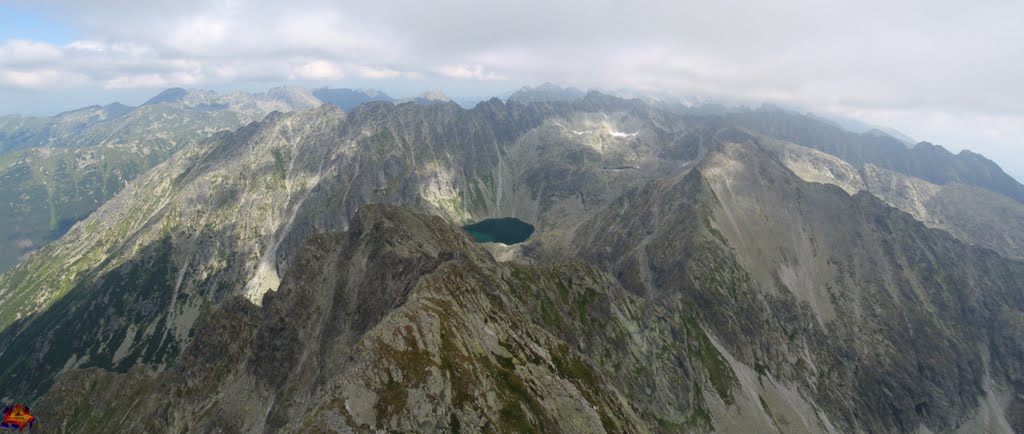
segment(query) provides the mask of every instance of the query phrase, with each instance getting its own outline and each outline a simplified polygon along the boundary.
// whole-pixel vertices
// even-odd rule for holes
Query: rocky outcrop
[[[989,190],[1024,203],[1024,186],[1007,174],[995,163],[978,154],[965,150],[955,155],[942,147],[926,142],[921,142],[909,148],[898,139],[887,135],[879,135],[869,132],[858,134],[846,131],[836,125],[820,121],[812,116],[798,114],[774,107],[765,106],[757,110],[729,114],[728,118],[732,126],[742,127],[771,137],[821,151],[840,158],[858,168],[869,164],[937,184],[959,183]]]
[[[864,178],[867,184],[867,190],[889,204],[910,214],[930,227],[940,229],[967,243],[991,249],[1008,258],[1024,260],[1024,205],[1007,197],[973,186],[957,183],[938,185],[869,165],[864,168]]]
[[[613,272],[629,291],[648,298],[694,304],[737,372],[747,372],[813,404],[797,414],[815,415],[840,431],[904,432],[922,429],[949,431],[959,428],[999,431],[1019,426],[1020,363],[1019,317],[1024,311],[1023,266],[986,250],[969,247],[862,192],[852,196],[835,186],[804,182],[770,156],[753,136],[734,135],[690,173],[677,180],[652,183],[625,195],[579,228],[575,240],[580,256]],[[764,394],[756,381],[741,384],[746,395]],[[779,406],[765,397],[765,404],[774,416]]]
[[[860,171],[848,163],[829,154],[760,136],[759,142],[788,168],[805,181],[836,185],[852,195],[859,191],[868,191],[893,207],[908,213],[928,226],[945,231],[964,242],[993,250],[1007,258],[1024,260],[1024,205],[1003,195],[974,186],[954,182],[942,185],[932,183],[867,163]]]
[[[41,420],[63,431],[100,431],[359,432],[379,430],[429,432],[647,432],[710,428],[709,404],[733,400],[730,387],[737,379],[689,311],[671,311],[628,294],[610,276],[574,261],[543,267],[497,263],[458,229],[439,219],[388,206],[363,206],[347,233],[313,236],[277,292],[267,294],[260,309],[238,297],[224,303],[197,332],[197,336],[174,365],[155,377],[140,370],[115,375],[93,369],[66,373],[36,408]]]
[[[511,101],[516,101],[521,103],[561,101],[570,102],[579,100],[584,98],[586,94],[584,91],[571,87],[564,88],[551,83],[544,83],[535,87],[527,86],[511,94],[508,99]]]

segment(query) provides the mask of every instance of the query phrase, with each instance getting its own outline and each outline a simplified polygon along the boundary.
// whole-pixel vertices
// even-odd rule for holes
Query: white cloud
[[[178,72],[169,74],[157,74],[153,73],[149,74],[122,75],[106,81],[102,86],[106,89],[121,89],[144,88],[162,88],[172,86],[187,86],[195,84],[199,81],[199,76],[185,72]]]
[[[344,15],[335,8],[321,6],[306,10],[299,8],[286,11],[267,20],[268,32],[248,37],[252,40],[260,41],[260,47],[276,47],[294,53],[319,53],[339,59],[384,59],[394,55],[386,44],[386,36],[375,32],[362,30],[357,21],[345,19]]]
[[[338,80],[344,77],[344,73],[341,68],[331,62],[323,60],[315,60],[301,65],[294,69],[292,74],[288,77],[291,79],[310,80]]]
[[[33,41],[19,40],[9,40],[0,44],[0,65],[27,65],[50,64],[58,62],[62,56],[61,50],[57,47],[47,43]]]
[[[360,65],[359,65],[352,67],[360,77],[373,80],[388,79],[396,79],[400,78],[411,79],[418,79],[423,78],[423,74],[416,72],[404,72],[389,68],[382,68]]]
[[[95,41],[76,40],[68,44],[66,48],[70,51],[88,53],[103,53],[107,48],[105,44]]]
[[[219,65],[212,68],[213,76],[221,80],[232,80],[240,75],[240,69],[236,67],[229,65]]]
[[[435,69],[440,74],[447,77],[461,79],[488,80],[506,80],[509,78],[490,71],[486,71],[482,65],[444,65]]]
[[[228,35],[230,24],[227,20],[200,16],[184,20],[170,35],[167,40],[168,45],[183,52],[199,54],[206,52],[211,46],[215,47],[223,43]]]
[[[2,70],[0,73],[0,83],[4,83],[15,87],[32,88],[45,88],[48,83],[54,82],[59,78],[60,74],[57,70],[38,70],[30,71]]]
[[[144,74],[140,75],[128,75],[116,77],[104,83],[104,89],[151,88],[164,87],[168,86],[169,82],[166,78],[158,74]]]
[[[390,80],[421,79],[424,87],[452,83],[477,92],[497,94],[514,84],[554,81],[582,87],[659,89],[700,97],[782,102],[823,111],[865,114],[873,122],[892,126],[940,144],[966,143],[983,151],[1012,149],[1023,155],[1022,145],[992,144],[998,138],[983,129],[1000,130],[999,140],[1008,140],[1015,127],[973,125],[971,120],[1000,117],[1024,120],[1024,87],[1018,84],[1024,73],[1024,39],[1019,22],[1024,13],[1024,1],[982,0],[971,3],[919,0],[867,0],[855,2],[797,0],[757,1],[640,0],[596,6],[587,0],[478,2],[473,0],[453,0],[440,3],[416,1],[294,0],[287,2],[264,0],[37,0],[32,7],[49,7],[74,27],[83,40],[61,47],[37,41],[0,41],[0,86],[43,89],[41,84],[70,70],[80,75],[76,85],[98,89],[119,87],[192,85],[222,87],[237,83],[297,81]],[[956,117],[956,122],[938,124],[928,118],[939,111]],[[9,98],[0,111],[18,111],[15,100]],[[31,71],[58,71],[34,77]]]
[[[5,87],[44,91],[64,90],[72,87],[79,86],[88,81],[86,77],[81,74],[53,69],[32,69],[28,70],[6,69],[0,68],[0,88]]]

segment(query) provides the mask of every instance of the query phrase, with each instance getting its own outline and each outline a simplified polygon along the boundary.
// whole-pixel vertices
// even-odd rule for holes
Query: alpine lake
[[[526,240],[533,234],[534,230],[533,226],[514,217],[505,217],[487,219],[463,227],[474,239],[477,243],[500,243],[508,245],[518,244]]]

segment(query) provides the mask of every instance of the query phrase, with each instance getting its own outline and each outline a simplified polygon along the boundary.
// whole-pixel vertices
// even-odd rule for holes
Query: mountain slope
[[[22,257],[64,234],[69,228],[116,194],[125,184],[165,159],[177,150],[222,130],[233,130],[247,123],[260,119],[272,110],[290,111],[316,107],[320,103],[307,92],[292,88],[278,88],[264,94],[244,94],[218,95],[212,92],[168,89],[137,109],[114,104],[103,107],[91,107],[48,118],[33,119],[43,127],[35,130],[9,120],[0,122],[0,228],[0,271],[6,271]]]
[[[169,365],[193,337],[193,328],[227,295],[242,294],[255,301],[278,286],[306,239],[320,232],[346,230],[357,209],[368,202],[399,203],[458,222],[498,215],[515,215],[539,226],[538,241],[555,243],[590,211],[597,209],[639,179],[658,175],[662,142],[680,156],[699,155],[699,144],[677,138],[688,128],[655,112],[627,112],[619,99],[591,99],[576,105],[524,105],[493,100],[468,111],[451,104],[431,105],[370,103],[348,114],[328,106],[293,114],[277,114],[229,134],[224,133],[185,149],[140,178],[57,242],[40,250],[0,278],[0,324],[5,342],[0,343],[0,361],[5,366],[37,365],[30,374],[1,380],[11,397],[39,395],[57,372],[77,366],[125,369],[139,362],[155,367]],[[125,278],[141,273],[159,275],[141,288]],[[54,335],[81,336],[67,345],[53,345]],[[124,308],[105,308],[116,299]],[[89,319],[65,322],[76,315]]]
[[[761,141],[767,150],[776,155],[785,166],[806,181],[838,185],[851,195],[859,191],[868,191],[890,205],[910,214],[930,227],[944,230],[964,242],[991,249],[1004,256],[1013,259],[1024,259],[1024,204],[988,190],[955,182],[939,185],[870,164],[859,170],[836,157],[814,150],[783,142],[762,138]]]
[[[122,189],[125,184],[166,158],[178,148],[194,142],[218,130],[238,128],[245,120],[232,113],[211,114],[160,106],[145,106],[115,120],[98,123],[66,140],[80,140],[75,147],[35,147],[0,156],[0,204],[0,221],[5,223],[0,230],[0,242],[4,247],[0,256],[0,270],[7,270],[24,255],[63,235],[74,223],[82,219]]]
[[[359,211],[348,233],[313,237],[277,292],[267,294],[260,309],[238,298],[227,302],[207,322],[176,365],[154,378],[138,371],[114,375],[93,370],[68,372],[37,408],[41,418],[72,431],[216,430],[289,432],[390,430],[427,432],[452,431],[650,432],[668,427],[708,429],[701,386],[715,391],[710,375],[724,375],[723,381],[732,381],[731,372],[714,373],[687,359],[695,353],[721,362],[703,332],[686,315],[668,316],[661,308],[631,296],[607,276],[578,262],[542,267],[497,263],[459,230],[440,220],[393,207],[365,206]]]
[[[303,431],[352,428],[433,431],[451,427],[529,431],[542,424],[564,431],[671,432],[691,430],[800,432],[1010,430],[1023,424],[1021,393],[1024,338],[1024,264],[965,244],[862,191],[854,169],[840,160],[777,152],[765,138],[732,126],[729,115],[675,115],[643,102],[590,93],[580,101],[524,104],[490,100],[469,111],[452,104],[365,103],[348,114],[330,106],[268,118],[188,147],[140,178],[63,237],[0,278],[0,363],[5,401],[33,402],[61,377],[44,402],[48,418],[76,423],[75,429],[151,431],[166,423],[181,429]],[[476,246],[450,225],[495,216],[517,216],[538,229],[528,242],[513,246]],[[97,414],[84,389],[112,397]],[[369,206],[377,202],[400,204],[448,222],[389,207]],[[488,253],[540,264],[498,263]],[[802,180],[809,173],[847,188]]]
[[[383,92],[369,90],[335,89],[331,89],[325,88],[316,89],[312,92],[314,96],[325,103],[334,105],[347,112],[364,103],[374,101],[382,101],[391,102],[395,100]]]
[[[838,157],[858,168],[868,164],[901,173],[940,185],[955,182],[987,189],[1024,203],[1024,186],[1005,173],[998,165],[978,154],[965,150],[956,155],[941,147],[922,141],[910,149],[898,140],[887,135],[878,135],[869,133],[857,134],[845,131],[838,127],[814,118],[774,108],[762,108],[755,111],[730,114],[729,118],[735,126],[740,126],[774,138],[825,152]]]
[[[288,86],[282,86],[273,88],[263,93],[234,92],[222,94],[214,91],[195,89],[170,88],[163,91],[146,102],[143,106],[164,104],[176,107],[211,112],[227,111],[258,119],[273,111],[280,111],[285,112],[307,110],[317,107],[323,103],[309,91],[303,88]]]
[[[1021,320],[1024,316],[1024,266],[986,250],[971,248],[864,193],[852,196],[833,186],[803,182],[757,145],[753,137],[737,131],[691,173],[675,180],[655,183],[625,195],[579,228],[574,244],[583,258],[613,272],[628,290],[652,299],[679,299],[695,304],[710,332],[720,339],[735,370],[756,372],[755,377],[777,382],[813,402],[840,431],[910,432],[924,427],[933,431],[1022,429],[1021,358],[1024,348]],[[743,384],[745,393],[758,396],[758,384]]]
[[[584,98],[586,93],[578,89],[571,87],[565,88],[549,83],[545,83],[535,87],[526,86],[510,95],[508,99],[522,103],[560,101],[576,101]]]
[[[1024,275],[1024,266],[986,251],[972,251],[963,266],[947,260],[971,249],[862,193],[852,197],[833,187],[802,182],[758,147],[728,142],[697,167],[667,182],[654,181],[611,204],[579,229],[581,256],[614,270],[624,287],[593,267],[570,261],[543,267],[498,262],[445,222],[392,207],[362,206],[348,233],[314,236],[285,275],[280,290],[266,294],[260,309],[238,298],[226,302],[198,329],[196,338],[172,367],[157,376],[138,370],[118,375],[93,369],[66,372],[38,406],[41,415],[72,430],[227,430],[286,432],[376,430],[420,431],[674,432],[687,430],[809,432],[949,430],[1006,432],[1023,422],[1013,387],[1020,382],[1022,295],[1016,284]],[[829,255],[801,255],[787,234],[796,231],[832,247]],[[826,284],[795,280],[788,271],[846,267],[834,273],[818,272]],[[756,220],[776,221],[781,212],[797,218],[790,224],[764,226]],[[843,235],[826,235],[818,229],[847,222]],[[617,265],[597,252],[623,251]],[[776,231],[770,236],[750,238],[744,231]],[[861,252],[888,248],[894,252],[873,257]],[[861,241],[835,245],[827,242],[851,237]],[[750,213],[743,201],[764,213]],[[942,272],[924,275],[919,267]],[[890,266],[903,271],[876,272]],[[895,278],[917,269],[913,277]]]
[[[125,106],[117,103],[104,106],[92,106],[59,114],[51,118],[45,117],[32,117],[17,115],[9,115],[0,117],[0,154],[6,153],[26,148],[47,146],[56,147],[68,146],[78,141],[73,138],[86,129],[98,123],[117,119],[131,111],[132,107]]]

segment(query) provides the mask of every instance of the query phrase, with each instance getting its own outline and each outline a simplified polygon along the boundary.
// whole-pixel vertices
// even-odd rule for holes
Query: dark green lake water
[[[516,218],[508,217],[500,218],[488,219],[469,225],[463,227],[478,243],[492,242],[496,242],[510,245],[520,243],[528,239],[534,231],[533,226]]]

